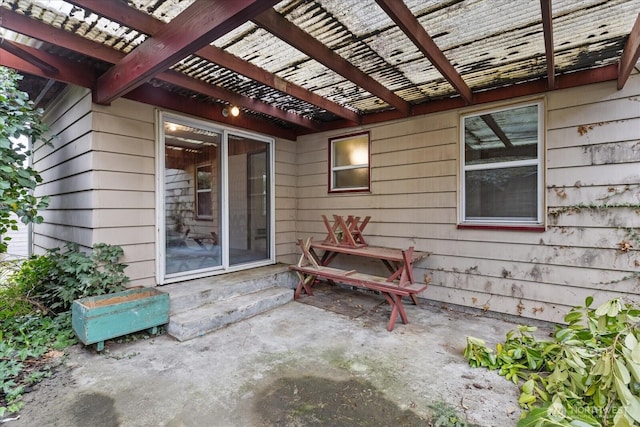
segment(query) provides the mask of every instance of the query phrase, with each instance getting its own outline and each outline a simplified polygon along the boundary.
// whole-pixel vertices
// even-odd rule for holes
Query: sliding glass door
[[[255,135],[233,132],[201,122],[161,113],[159,117],[160,129],[159,178],[159,231],[158,282],[164,283],[274,262],[272,228],[272,140]]]
[[[232,134],[229,135],[228,154],[229,200],[229,265],[235,265],[267,258],[269,253],[269,228],[270,212],[268,200],[268,184],[269,168],[268,143]]]

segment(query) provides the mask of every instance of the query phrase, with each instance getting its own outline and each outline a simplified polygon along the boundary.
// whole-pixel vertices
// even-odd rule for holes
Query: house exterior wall
[[[402,248],[414,246],[416,250],[431,252],[430,256],[417,264],[415,270],[417,281],[431,283],[422,296],[431,300],[542,320],[560,321],[568,307],[581,304],[591,294],[598,303],[612,297],[623,296],[636,300],[640,291],[640,241],[638,234],[640,217],[640,75],[635,73],[622,91],[617,91],[615,82],[550,92],[544,96],[546,105],[546,200],[547,226],[544,232],[458,228],[460,152],[460,114],[504,104],[494,104],[427,115],[374,125],[304,136],[298,139],[297,238],[323,239],[325,235],[320,214],[372,216],[364,232],[369,244]],[[371,193],[328,194],[328,138],[363,131],[371,131]],[[368,271],[382,269],[377,264],[346,258],[341,261]],[[634,246],[626,251],[625,241]]]
[[[152,106],[120,98],[107,107],[93,104],[89,90],[69,86],[46,112],[45,122],[49,124],[51,133],[58,135],[53,147],[43,147],[34,152],[34,167],[41,172],[44,182],[37,189],[37,196],[51,196],[50,206],[43,214],[45,222],[34,227],[34,241],[35,253],[43,253],[47,248],[58,247],[69,241],[88,248],[97,243],[120,245],[124,251],[123,262],[127,264],[126,274],[130,277],[132,285],[155,286],[156,169],[155,112]],[[291,141],[278,139],[275,144],[276,190],[276,253],[278,261],[291,262],[295,256],[295,245],[290,244],[295,233],[295,144]]]

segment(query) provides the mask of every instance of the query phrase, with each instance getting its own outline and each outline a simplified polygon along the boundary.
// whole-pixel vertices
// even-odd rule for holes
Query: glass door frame
[[[156,281],[158,285],[173,283],[198,278],[274,264],[276,259],[275,246],[275,139],[270,137],[233,128],[214,122],[206,121],[160,110],[156,110],[156,251]],[[166,275],[165,249],[166,245],[165,220],[165,143],[164,124],[166,120],[221,133],[222,141],[220,152],[221,158],[221,231],[220,242],[221,240],[222,265],[204,269]],[[228,150],[229,134],[240,136],[266,143],[267,149],[269,176],[268,195],[269,223],[268,237],[269,241],[268,248],[269,257],[265,259],[236,265],[229,265],[229,209]]]

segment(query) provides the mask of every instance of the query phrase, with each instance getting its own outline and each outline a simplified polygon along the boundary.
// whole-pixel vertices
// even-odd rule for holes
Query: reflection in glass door
[[[164,193],[165,275],[169,275],[221,266],[222,256],[220,248],[221,224],[221,152],[222,134],[173,121],[164,121],[164,143]]]
[[[269,170],[268,143],[236,135],[229,135],[228,150],[229,202],[229,265],[235,265],[270,258],[270,235],[269,231],[270,213],[268,192],[269,186]]]
[[[161,114],[163,142],[161,168],[163,172],[159,195],[161,242],[158,265],[159,282],[175,281],[188,277],[201,277],[214,272],[245,268],[273,263],[274,259],[272,220],[272,141],[209,127],[204,123]]]

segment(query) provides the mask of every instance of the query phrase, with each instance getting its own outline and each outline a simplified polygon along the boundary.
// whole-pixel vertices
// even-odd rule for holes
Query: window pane
[[[212,188],[211,173],[211,166],[200,166],[197,170],[197,190],[204,190]]]
[[[366,136],[359,136],[354,138],[337,141],[333,143],[333,167],[337,167],[368,164],[368,140]]]
[[[197,207],[197,213],[198,217],[210,217],[212,213],[212,208],[211,195],[212,195],[210,191],[206,191],[204,192],[198,192],[197,196],[198,200]]]
[[[538,192],[537,179],[537,166],[522,167],[469,171],[465,172],[465,204],[467,220],[482,219],[511,219],[531,221],[537,220],[537,197]]]
[[[333,180],[335,188],[368,188],[369,184],[368,168],[358,168],[352,169],[338,171],[334,171],[334,180]]]
[[[537,146],[539,138],[538,131],[538,105],[528,106],[495,112],[488,114],[466,117],[464,121],[465,137],[465,165],[482,164],[489,163],[537,159]]]

